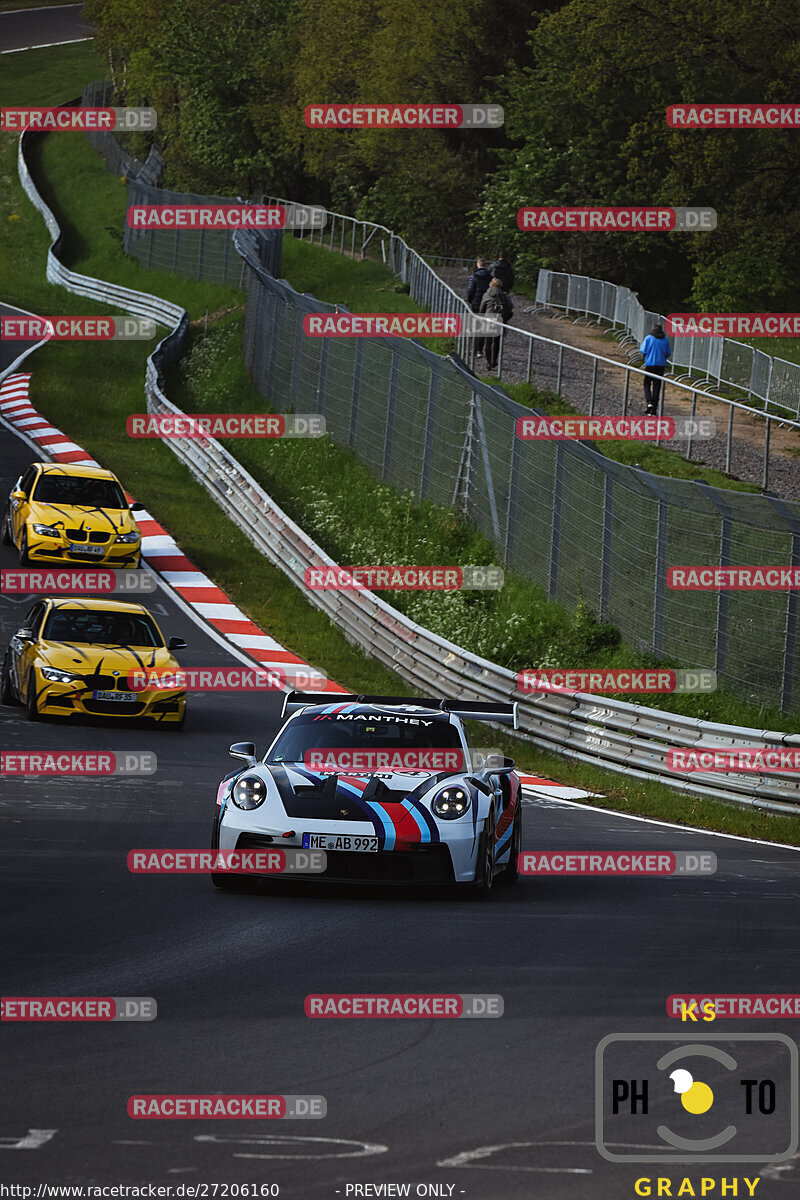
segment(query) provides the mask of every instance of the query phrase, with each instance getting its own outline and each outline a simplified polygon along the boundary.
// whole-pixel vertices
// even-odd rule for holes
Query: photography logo
[[[687,1036],[619,1033],[606,1036],[597,1047],[595,1063],[596,1113],[596,1148],[605,1159],[615,1162],[703,1163],[718,1162],[779,1162],[794,1156],[798,1145],[798,1048],[792,1040],[779,1033]]]

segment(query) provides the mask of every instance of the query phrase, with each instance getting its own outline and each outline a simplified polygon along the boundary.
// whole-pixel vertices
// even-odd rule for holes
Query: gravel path
[[[570,347],[589,351],[627,364],[627,352],[615,342],[602,339],[603,329],[574,324],[572,318],[525,311],[533,307],[531,299],[513,292],[514,316],[503,341],[502,382],[522,382],[527,378],[528,340],[508,332],[513,327],[531,331]],[[791,429],[772,422],[768,485],[769,493],[790,500],[800,500],[800,437]],[[764,423],[735,410],[730,476],[762,487]],[[693,442],[692,461],[724,472],[730,407],[698,394],[697,417],[714,416],[717,431],[713,439]],[[594,369],[592,359],[564,350],[560,393],[578,412],[589,413]],[[625,382],[619,369],[599,363],[594,411],[595,415],[622,415]],[[531,381],[540,388],[555,390],[558,373],[559,346],[534,343]],[[667,387],[663,413],[675,418],[690,416],[692,398],[680,389]],[[439,269],[439,276],[459,294],[465,295],[469,270],[452,267]],[[644,414],[645,406],[640,378],[631,377],[627,411],[632,415]],[[662,443],[663,448],[685,455],[686,442]]]

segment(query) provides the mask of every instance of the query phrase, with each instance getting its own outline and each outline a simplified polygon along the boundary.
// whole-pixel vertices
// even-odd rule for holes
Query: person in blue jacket
[[[656,414],[658,410],[662,384],[667,362],[671,355],[671,347],[661,325],[655,324],[640,346],[640,351],[644,356],[644,365],[648,373],[643,378],[647,415]]]

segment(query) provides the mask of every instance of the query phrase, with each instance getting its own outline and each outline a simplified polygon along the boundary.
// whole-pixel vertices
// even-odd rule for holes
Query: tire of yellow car
[[[29,721],[38,721],[40,718],[40,713],[38,707],[36,692],[36,679],[35,672],[31,670],[28,677],[25,701],[26,714]]]
[[[0,701],[3,705],[12,706],[19,705],[20,701],[16,695],[11,678],[8,658],[6,657],[3,662],[2,671],[0,678]]]
[[[25,566],[29,565],[28,547],[27,530],[23,527],[18,553],[19,566]]]

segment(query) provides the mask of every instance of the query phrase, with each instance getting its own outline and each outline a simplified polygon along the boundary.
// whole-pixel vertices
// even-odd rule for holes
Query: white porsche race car
[[[247,764],[228,775],[219,786],[211,849],[236,850],[273,848],[322,849],[327,854],[324,874],[291,875],[293,879],[343,882],[445,884],[467,883],[488,894],[496,880],[516,881],[522,840],[522,795],[513,760],[494,754],[484,757],[471,746],[463,722],[470,718],[516,726],[516,704],[368,696],[292,693],[286,696],[282,716],[288,718],[260,762],[251,743],[235,743],[229,753]],[[222,871],[211,874],[215,886],[229,890],[250,886],[253,878]]]

